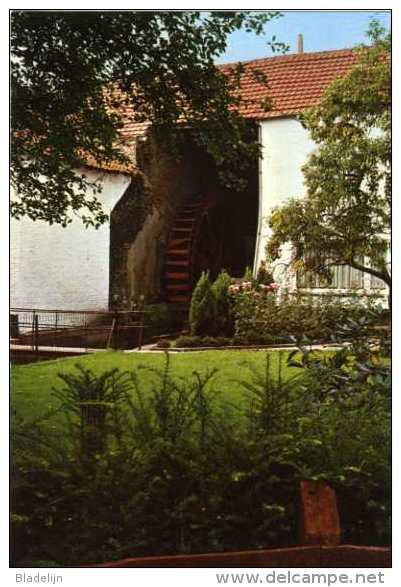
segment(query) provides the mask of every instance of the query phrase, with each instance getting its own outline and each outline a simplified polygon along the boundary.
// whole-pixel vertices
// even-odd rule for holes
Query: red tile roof
[[[123,127],[120,131],[120,135],[123,139],[127,139],[139,137],[145,135],[146,131],[150,126],[150,122],[137,122],[130,120],[129,114],[126,110],[126,120]]]
[[[241,96],[246,102],[240,109],[241,114],[245,117],[259,120],[300,114],[304,110],[317,104],[321,98],[327,86],[337,78],[343,76],[356,63],[357,57],[355,51],[348,49],[320,52],[295,54],[265,58],[242,62],[245,71],[241,79]],[[126,122],[120,133],[123,139],[133,138],[144,135],[150,124],[146,122],[134,122],[130,119],[132,115],[132,111],[129,107],[125,109]],[[251,72],[256,70],[263,72],[267,80],[267,86],[256,80]],[[272,109],[266,112],[261,105],[263,98],[270,98],[272,102]],[[220,65],[221,70],[228,73],[235,63]]]
[[[111,161],[107,162],[103,161],[98,161],[90,155],[84,155],[85,163],[85,167],[99,169],[106,172],[115,173],[119,173],[128,175],[133,176],[138,174],[139,172],[138,168],[132,163],[123,164],[118,161]]]
[[[241,96],[247,103],[239,109],[243,117],[258,119],[263,119],[297,115],[306,109],[318,104],[326,88],[336,79],[346,74],[356,62],[357,56],[355,52],[350,49],[337,50],[311,53],[293,54],[244,62],[245,71],[241,78]],[[267,80],[267,86],[255,80],[252,74],[253,70],[259,70],[264,74]],[[265,98],[270,98],[272,102],[272,109],[265,112],[259,103]],[[226,64],[222,66],[223,71],[227,70],[235,64]]]

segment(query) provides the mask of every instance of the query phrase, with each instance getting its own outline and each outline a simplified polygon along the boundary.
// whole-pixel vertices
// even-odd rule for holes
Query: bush
[[[185,347],[197,347],[202,346],[202,337],[198,336],[188,336],[182,335],[175,340],[175,346],[184,348]]]
[[[158,341],[157,342],[156,344],[157,348],[166,349],[170,348],[171,346],[171,342],[167,340],[163,339]]]
[[[215,337],[207,336],[203,337],[199,336],[179,336],[175,341],[175,346],[184,348],[185,347],[216,347],[231,346],[233,342],[232,338],[224,337]]]
[[[224,270],[222,270],[213,284],[212,289],[215,299],[215,334],[222,336],[232,336],[234,327],[231,309],[231,301],[229,293],[229,288],[231,284],[231,279],[228,273]]]
[[[146,305],[145,309],[145,327],[144,334],[147,341],[159,335],[169,334],[178,328],[177,318],[168,304],[163,303],[159,304]]]
[[[263,344],[268,338],[278,341],[287,342],[291,339],[298,338],[305,336],[315,341],[329,341],[335,333],[339,333],[347,323],[348,331],[343,333],[345,337],[360,336],[360,322],[357,328],[352,329],[350,320],[365,316],[366,326],[371,325],[376,313],[367,304],[355,299],[343,302],[337,297],[326,296],[317,297],[295,294],[286,294],[279,296],[271,290],[273,284],[269,286],[259,286],[257,290],[250,287],[232,286],[233,310],[235,321],[235,337],[256,344]]]
[[[232,343],[232,339],[225,337],[202,337],[201,344],[205,347],[215,347],[230,346]]]
[[[238,335],[234,336],[233,343],[237,346],[254,346],[273,345],[277,345],[285,343],[288,343],[288,339],[286,337],[282,337],[266,334],[262,334],[249,332],[246,336],[244,335]]]
[[[215,333],[216,323],[215,324],[216,313],[215,298],[212,289],[209,277],[209,272],[203,272],[193,292],[190,306],[189,319],[190,329],[191,335],[212,335]]]
[[[261,261],[257,274],[257,283],[259,284],[266,285],[270,285],[275,282],[274,281],[273,275],[271,271],[268,269],[266,261]]]
[[[318,353],[306,345],[300,347],[301,357],[294,352],[289,358],[289,364],[299,368],[307,375],[307,387],[312,404],[307,416],[303,419],[302,432],[307,440],[309,435],[318,439],[318,444],[305,446],[303,450],[305,457],[305,476],[329,480],[335,488],[338,497],[343,537],[343,542],[357,544],[389,544],[391,535],[391,485],[390,481],[391,427],[391,366],[383,357],[382,350],[388,346],[372,346],[365,340],[356,340],[351,345],[333,353]]]

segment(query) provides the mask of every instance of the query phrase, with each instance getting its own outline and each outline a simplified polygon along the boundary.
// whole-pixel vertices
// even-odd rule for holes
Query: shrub
[[[261,334],[257,332],[250,332],[246,335],[238,335],[234,336],[233,343],[237,346],[245,346],[276,345],[286,343],[289,341],[286,337],[282,337],[266,334]]]
[[[157,341],[156,346],[159,348],[163,349],[167,349],[171,347],[171,342],[167,340],[163,339]]]
[[[257,285],[257,278],[256,280],[253,274],[253,271],[251,267],[247,266],[242,280],[243,282],[248,283],[252,285],[252,287],[256,287]]]
[[[185,347],[216,347],[229,346],[233,344],[233,339],[227,337],[195,336],[179,336],[175,341],[175,346],[184,348]]]
[[[259,284],[266,285],[270,285],[275,282],[274,281],[273,275],[271,271],[268,269],[266,261],[261,261],[257,274],[257,283]]]
[[[120,373],[118,369],[114,369],[105,372],[99,376],[77,364],[75,366],[79,373],[75,374],[60,373],[59,377],[64,381],[66,387],[52,390],[54,395],[60,400],[62,408],[68,417],[79,416],[79,424],[72,424],[79,427],[79,438],[80,446],[79,455],[86,467],[92,466],[98,454],[104,452],[110,427],[110,411],[117,408],[118,404],[122,399],[127,388],[128,382],[125,374]]]
[[[216,346],[231,346],[233,343],[233,339],[231,338],[226,337],[222,336],[219,336],[214,338]]]
[[[158,304],[153,304],[145,306],[145,325],[146,327],[144,331],[145,339],[148,340],[159,335],[169,334],[178,328],[177,320],[176,316],[168,304],[162,303]]]
[[[391,427],[391,367],[382,354],[382,347],[371,346],[366,339],[356,341],[349,346],[332,353],[318,353],[306,345],[299,348],[301,355],[297,360],[295,352],[289,357],[289,364],[300,368],[307,376],[307,388],[312,404],[302,422],[301,432],[307,442],[302,449],[305,459],[304,476],[329,480],[337,490],[344,542],[359,544],[389,544],[391,534],[391,485],[390,481]]]
[[[371,322],[374,318],[374,311],[368,309],[366,305],[358,300],[353,299],[345,303],[336,297],[314,297],[310,295],[288,294],[277,296],[272,289],[275,284],[268,286],[259,286],[257,290],[250,287],[232,286],[233,309],[235,320],[235,338],[240,339],[245,339],[254,344],[262,344],[267,337],[276,341],[288,342],[290,338],[298,338],[302,336],[306,336],[315,341],[330,340],[335,332],[340,332],[347,323],[348,331],[343,333],[345,337],[359,336],[358,327],[351,329],[349,320],[365,316],[366,324],[371,326]],[[371,318],[367,317],[371,311]]]
[[[198,336],[188,336],[182,335],[175,340],[175,346],[184,348],[185,347],[197,347],[202,346],[202,337]]]
[[[210,281],[208,272],[203,272],[193,292],[190,306],[189,319],[191,335],[212,335],[215,333],[216,325],[216,309],[215,300]]]
[[[229,346],[231,342],[231,339],[224,337],[202,337],[201,344],[205,347],[214,347]]]
[[[229,292],[229,288],[231,284],[231,279],[228,273],[224,270],[222,270],[213,284],[212,289],[215,299],[215,309],[216,313],[215,320],[215,333],[224,336],[232,336],[234,327],[231,309],[231,302]]]

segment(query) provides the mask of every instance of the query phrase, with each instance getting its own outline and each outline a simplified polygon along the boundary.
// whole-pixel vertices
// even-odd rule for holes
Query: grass
[[[155,367],[162,367],[164,363],[164,354],[140,354],[111,351],[78,357],[73,357],[23,365],[13,365],[11,371],[11,405],[23,419],[32,420],[40,417],[48,410],[54,408],[57,404],[51,393],[52,387],[60,387],[64,384],[58,376],[59,373],[73,372],[77,363],[99,374],[107,370],[117,367],[122,371],[134,369],[140,365]],[[251,373],[245,364],[250,364],[257,368],[263,368],[265,360],[265,352],[255,351],[226,351],[208,351],[193,353],[170,354],[173,376],[188,377],[194,371],[204,372],[208,369],[218,368],[218,372],[214,379],[214,386],[219,392],[222,399],[238,405],[244,400],[244,391],[236,381],[246,379]],[[288,377],[297,373],[297,369],[286,366],[285,359],[283,365],[283,376]],[[140,374],[145,390],[147,381],[149,382],[153,375],[145,370]],[[272,351],[272,366],[274,370],[278,369],[279,352]]]

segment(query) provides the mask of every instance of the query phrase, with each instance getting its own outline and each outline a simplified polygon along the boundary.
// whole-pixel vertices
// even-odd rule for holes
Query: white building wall
[[[260,162],[259,185],[259,222],[255,256],[255,272],[265,257],[265,249],[270,232],[268,225],[268,219],[273,208],[283,204],[288,198],[304,196],[305,192],[303,173],[301,169],[315,146],[307,131],[298,120],[289,118],[265,120],[260,123],[260,138],[262,146],[262,158]],[[291,288],[295,286],[295,276],[286,270],[286,266],[289,256],[289,249],[286,250],[280,260],[276,265],[274,276],[276,280]]]
[[[11,307],[53,309],[78,309],[101,310],[108,309],[109,287],[110,230],[108,222],[97,230],[92,227],[86,228],[78,218],[65,228],[58,225],[50,225],[43,221],[32,221],[26,217],[18,221],[13,219],[11,223],[11,260],[10,265]],[[99,196],[105,213],[109,214],[126,190],[131,180],[126,175],[87,170],[86,174],[92,180],[100,179],[103,189]]]

